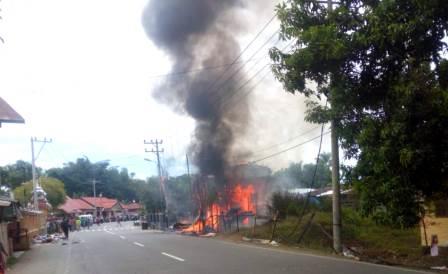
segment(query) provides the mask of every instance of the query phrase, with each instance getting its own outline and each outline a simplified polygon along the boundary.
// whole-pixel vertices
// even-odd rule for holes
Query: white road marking
[[[120,234],[120,238],[124,240],[125,239],[127,238],[125,237],[121,235]]]
[[[171,258],[179,261],[184,262],[185,260],[179,257],[163,252],[160,254],[167,256]]]
[[[110,231],[106,230],[105,231],[105,232],[113,235],[117,235],[116,234]]]
[[[140,243],[136,242],[133,243],[136,245],[142,247],[144,247],[144,245]]]

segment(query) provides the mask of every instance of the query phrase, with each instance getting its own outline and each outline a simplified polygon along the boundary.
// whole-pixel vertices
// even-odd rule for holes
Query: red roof
[[[78,211],[85,210],[92,210],[94,209],[91,205],[84,201],[80,199],[71,199],[70,197],[66,197],[66,200],[64,204],[58,207],[61,211],[62,210],[67,213],[74,213]]]
[[[132,203],[128,204],[121,204],[124,209],[132,210],[136,210],[141,209],[141,205],[138,203]]]
[[[81,197],[82,200],[93,206],[99,207],[102,208],[109,209],[111,208],[119,202],[115,199],[112,199],[104,197]]]
[[[0,97],[0,124],[3,123],[24,123],[24,120],[21,115],[14,110],[9,104]]]

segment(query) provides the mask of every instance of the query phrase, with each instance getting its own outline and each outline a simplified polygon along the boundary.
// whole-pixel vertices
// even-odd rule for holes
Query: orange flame
[[[220,216],[228,213],[231,208],[235,208],[239,211],[249,213],[256,214],[256,206],[253,201],[253,197],[255,193],[254,187],[250,184],[245,187],[238,183],[230,192],[230,204],[221,206],[217,203],[213,203],[207,210],[203,221],[199,216],[196,220],[191,226],[183,230],[183,232],[193,232],[200,233],[204,231],[205,227],[207,227],[216,231],[217,231],[220,225],[221,220]],[[243,218],[243,224],[249,224],[249,219],[246,217]]]

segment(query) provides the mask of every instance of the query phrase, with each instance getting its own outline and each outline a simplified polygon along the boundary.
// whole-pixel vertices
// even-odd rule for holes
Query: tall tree
[[[32,179],[32,165],[29,163],[21,160],[17,160],[16,163],[5,166],[0,168],[0,180],[2,185],[5,185],[13,189],[19,186],[23,183]],[[42,174],[42,168],[36,168],[37,173],[38,175]]]
[[[271,50],[271,57],[274,62],[273,71],[288,92],[299,92],[311,97],[323,98],[331,95],[331,108],[310,100],[307,120],[321,123],[335,119],[339,121],[336,128],[346,155],[357,160],[353,179],[361,191],[364,212],[382,217],[384,221],[401,226],[410,226],[418,222],[419,199],[448,194],[448,118],[447,61],[443,59],[442,53],[448,46],[442,41],[448,29],[448,6],[444,0],[340,0],[331,11],[326,5],[313,0],[289,0],[278,6],[277,12],[281,23],[281,35],[286,39],[297,39],[293,53],[285,53],[276,48]]]
[[[47,199],[54,209],[55,208],[64,202],[66,198],[66,194],[64,188],[64,183],[57,179],[49,177],[42,177],[38,179],[42,188],[47,194]],[[32,181],[29,181],[14,189],[14,195],[17,200],[23,203],[27,204],[30,200],[32,195],[33,185]]]
[[[316,163],[311,163],[303,164],[302,162],[298,163],[291,163],[288,168],[282,169],[278,171],[273,174],[273,179],[276,183],[287,187],[320,188],[325,187],[331,185],[331,171],[330,167],[331,155],[328,153],[324,153],[320,155],[316,175],[313,182],[313,178],[316,167]]]
[[[92,163],[87,158],[80,158],[73,162],[66,163],[63,168],[55,168],[47,170],[47,175],[64,181],[67,192],[69,196],[93,196],[93,191],[92,180],[96,180],[98,182],[96,185],[96,190],[97,196],[101,194],[106,197],[116,198],[123,201],[128,201],[137,200],[137,194],[132,187],[133,180],[130,176],[127,169],[123,169],[119,170],[113,167],[109,167],[107,162]]]

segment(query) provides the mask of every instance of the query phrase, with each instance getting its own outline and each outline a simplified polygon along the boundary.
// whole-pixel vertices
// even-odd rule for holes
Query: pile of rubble
[[[36,244],[51,243],[55,243],[62,239],[64,239],[64,235],[60,233],[56,233],[52,234],[38,235],[33,238],[33,243]]]

